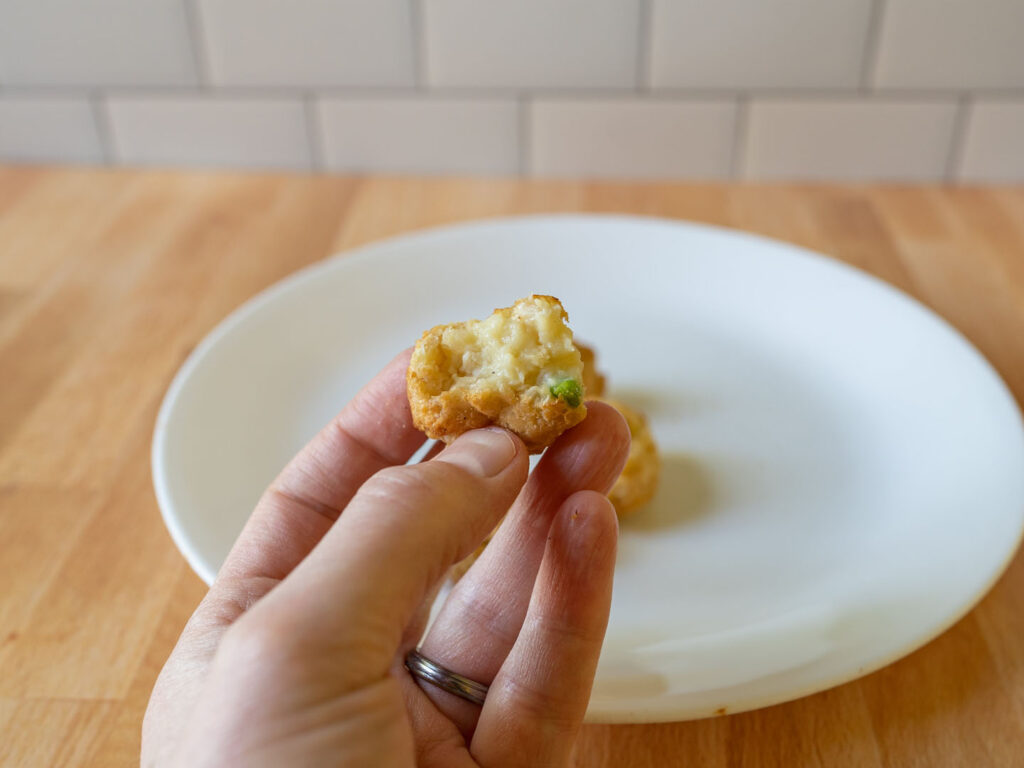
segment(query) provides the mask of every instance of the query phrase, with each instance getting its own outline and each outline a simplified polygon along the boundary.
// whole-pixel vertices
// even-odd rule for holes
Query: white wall
[[[1024,0],[0,0],[0,161],[323,169],[345,172],[492,174],[572,177],[1024,181]]]

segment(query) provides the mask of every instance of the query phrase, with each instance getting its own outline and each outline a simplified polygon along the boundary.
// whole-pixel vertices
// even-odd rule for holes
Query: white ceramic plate
[[[184,365],[165,398],[154,437],[153,468],[159,505],[176,543],[200,576],[210,582],[261,491],[291,455],[389,359],[434,324],[483,315],[530,292],[560,296],[578,336],[595,344],[613,393],[646,409],[664,456],[664,481],[650,509],[622,530],[611,620],[588,715],[591,721],[674,721],[757,707],[811,693],[867,673],[917,648],[952,624],[983,595],[1011,559],[1024,525],[1024,442],[1019,411],[1003,383],[979,353],[945,322],[903,294],[857,271],[789,245],[715,228],[626,217],[555,216],[493,221],[426,232],[375,244],[304,270],[252,299],[215,329]]]

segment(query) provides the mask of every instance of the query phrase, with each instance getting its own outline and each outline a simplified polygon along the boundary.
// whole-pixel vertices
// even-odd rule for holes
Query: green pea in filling
[[[552,396],[557,399],[562,399],[568,405],[573,408],[578,407],[582,401],[582,389],[580,383],[574,379],[564,379],[550,387],[549,391]]]

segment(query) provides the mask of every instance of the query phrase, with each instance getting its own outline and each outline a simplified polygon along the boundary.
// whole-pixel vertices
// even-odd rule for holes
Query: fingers
[[[454,588],[421,646],[424,655],[474,680],[488,684],[497,673],[518,636],[533,592],[536,575],[544,553],[553,517],[567,498],[580,489],[606,493],[619,475],[629,448],[629,432],[624,420],[616,410],[601,403],[588,403],[588,418],[560,438],[543,457],[499,531],[478,560]],[[471,734],[480,712],[479,708],[439,689],[428,686],[423,689],[439,709],[457,723],[465,735]]]
[[[607,622],[611,598],[618,528],[615,510],[605,496],[589,490],[572,495],[556,515],[525,621],[517,642],[490,687],[471,745],[471,753],[480,764],[510,766],[567,766],[575,737],[585,714]]]
[[[262,497],[218,575],[218,580],[227,579],[247,581],[261,577],[277,580],[284,578],[315,546],[364,482],[384,467],[405,463],[426,438],[413,425],[406,393],[406,374],[411,350],[406,350],[394,358],[285,468]]]
[[[309,644],[308,651],[336,658],[343,652],[361,680],[348,681],[356,685],[387,672],[403,632],[431,589],[452,564],[470,552],[497,523],[521,489],[529,469],[526,449],[518,438],[501,429],[489,428],[466,433],[429,462],[383,470],[366,482],[337,521],[306,559],[270,594],[248,612],[252,622],[269,617],[301,642]]]

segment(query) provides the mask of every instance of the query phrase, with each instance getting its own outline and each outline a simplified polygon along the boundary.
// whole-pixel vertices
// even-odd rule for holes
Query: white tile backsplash
[[[530,88],[627,88],[635,85],[637,74],[640,0],[431,0],[422,0],[427,83],[434,86],[525,89]]]
[[[1024,99],[1014,102],[978,102],[971,107],[966,126],[965,139],[958,176],[964,180],[974,182],[1024,182]]]
[[[156,165],[223,166],[249,168],[309,169],[310,151],[303,104],[300,100],[235,99],[213,100],[208,97],[172,97],[112,98],[107,105],[116,158],[126,164]]]
[[[1024,0],[886,0],[874,83],[880,87],[956,89],[979,88],[1024,88]]]
[[[873,0],[680,0],[652,0],[650,80],[654,88],[720,88],[724,89],[853,87],[859,85]]]
[[[503,175],[516,174],[519,169],[519,111],[516,102],[509,100],[483,100],[410,98],[400,99],[373,98],[369,99],[326,99],[319,106],[326,167],[333,170],[354,172],[488,174]]]
[[[315,87],[328,86],[406,86],[415,83],[411,17],[409,0],[198,0],[211,82],[220,85]]]
[[[305,169],[314,166],[345,172],[571,176],[633,178],[774,178],[1021,181],[1024,89],[1024,0],[409,0],[0,0],[0,161],[117,162]]]
[[[943,179],[949,155],[956,111],[956,102],[907,103],[867,100],[806,101],[802,100],[772,100],[751,103],[745,153],[744,176],[757,179],[922,180]]]
[[[92,106],[88,100],[80,98],[29,98],[9,97],[0,99],[0,161],[100,163],[105,159],[97,129]]]
[[[153,86],[188,85],[196,82],[193,51],[190,42],[182,0],[1,0],[0,5],[0,85],[66,86],[148,85]]]
[[[573,176],[648,179],[681,177],[720,178],[729,176],[737,106],[732,102],[690,102],[590,99],[574,100],[539,100],[531,108],[530,173],[540,176]]]

